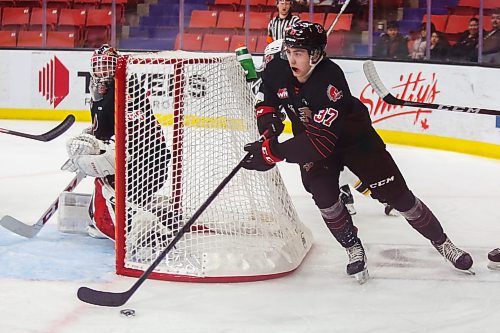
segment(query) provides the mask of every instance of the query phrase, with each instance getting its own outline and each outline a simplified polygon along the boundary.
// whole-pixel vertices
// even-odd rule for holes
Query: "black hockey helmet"
[[[284,41],[285,47],[307,49],[312,57],[315,52],[323,53],[327,43],[327,37],[326,32],[322,25],[318,23],[314,23],[306,21],[299,21],[286,29]]]

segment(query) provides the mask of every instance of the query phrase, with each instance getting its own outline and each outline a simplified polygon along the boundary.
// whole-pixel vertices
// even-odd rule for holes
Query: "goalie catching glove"
[[[251,143],[245,145],[244,150],[252,154],[249,158],[245,159],[242,163],[242,167],[248,170],[266,171],[274,167],[276,163],[283,160],[277,154],[273,152],[271,147],[277,142],[275,138],[267,139],[263,141],[258,141]]]
[[[89,134],[80,134],[79,136],[69,139],[67,143],[67,151],[70,161],[66,163],[63,167],[64,170],[75,171],[79,170],[88,176],[100,178],[115,174],[115,144],[113,139],[103,141],[98,139],[94,136]]]

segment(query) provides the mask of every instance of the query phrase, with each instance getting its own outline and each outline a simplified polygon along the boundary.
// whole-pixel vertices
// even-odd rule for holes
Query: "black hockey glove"
[[[270,148],[271,144],[271,140],[277,141],[274,139],[267,139],[262,142],[258,141],[251,143],[245,145],[244,150],[253,154],[248,158],[242,162],[242,167],[248,170],[267,171],[274,167],[276,163],[283,160],[283,159],[272,153]]]
[[[259,134],[263,134],[267,130],[269,130],[269,137],[275,137],[280,135],[284,129],[284,125],[282,121],[279,116],[278,112],[273,108],[263,106],[256,108],[257,123]]]

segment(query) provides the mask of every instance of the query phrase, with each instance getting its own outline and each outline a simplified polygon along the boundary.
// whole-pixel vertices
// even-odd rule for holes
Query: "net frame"
[[[127,152],[126,143],[127,95],[128,85],[127,74],[128,65],[148,65],[171,66],[174,80],[172,84],[174,92],[173,101],[174,106],[172,120],[172,155],[170,163],[172,169],[171,174],[173,206],[182,206],[183,150],[183,134],[185,123],[185,95],[184,91],[186,84],[185,72],[187,65],[214,64],[232,58],[238,66],[242,80],[239,82],[245,87],[241,89],[248,89],[245,85],[243,71],[232,54],[204,54],[179,51],[166,51],[152,54],[132,55],[121,56],[118,60],[116,71],[115,102],[116,177],[116,274],[139,277],[146,268],[139,268],[134,266],[126,265],[126,225],[127,221],[126,178],[126,166]],[[248,274],[243,269],[240,274],[232,272],[219,276],[193,275],[182,273],[156,271],[151,274],[151,278],[155,279],[175,281],[206,282],[241,282],[262,280],[280,277],[293,272],[300,264],[311,247],[312,241],[312,236],[309,230],[301,223],[290,199],[286,192],[286,198],[277,198],[283,204],[291,207],[291,214],[295,224],[292,229],[296,228],[295,243],[301,243],[298,250],[291,248],[291,252],[301,252],[296,255],[295,262],[277,272],[270,271],[263,274]],[[278,174],[274,185],[284,187],[276,167],[271,173]],[[250,105],[246,112],[254,113]],[[284,244],[284,248],[294,247]],[[253,126],[255,133],[257,135],[256,126]],[[288,250],[279,249],[278,252]],[[268,243],[263,243],[265,247]]]

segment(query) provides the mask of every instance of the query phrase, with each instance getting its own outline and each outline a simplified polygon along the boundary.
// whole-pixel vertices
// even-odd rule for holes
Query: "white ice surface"
[[[157,332],[392,332],[500,332],[500,272],[486,270],[487,252],[500,244],[500,165],[500,161],[446,152],[390,145],[389,149],[401,168],[411,189],[428,204],[441,221],[446,231],[454,242],[473,254],[476,276],[467,276],[453,270],[421,236],[411,229],[401,217],[385,217],[381,204],[355,194],[357,214],[354,219],[367,250],[371,280],[361,286],[345,275],[346,254],[329,233],[308,194],[302,189],[297,168],[293,165],[280,165],[290,193],[304,223],[313,231],[315,242],[303,265],[294,273],[283,278],[261,282],[230,284],[202,284],[158,281],[147,281],[124,307],[120,308],[105,308],[84,304],[76,298],[76,290],[83,285],[103,290],[120,291],[128,289],[136,279],[114,275],[114,247],[111,241],[58,233],[54,217],[35,239],[24,239],[2,228],[0,232],[0,333]],[[73,176],[58,169],[65,160],[65,140],[89,124],[78,123],[60,138],[46,144],[0,133],[0,211],[33,224]],[[41,134],[56,125],[52,122],[3,121],[0,127]],[[118,312],[122,308],[134,308],[137,316],[125,319]],[[89,192],[93,185],[86,178],[75,192]]]

